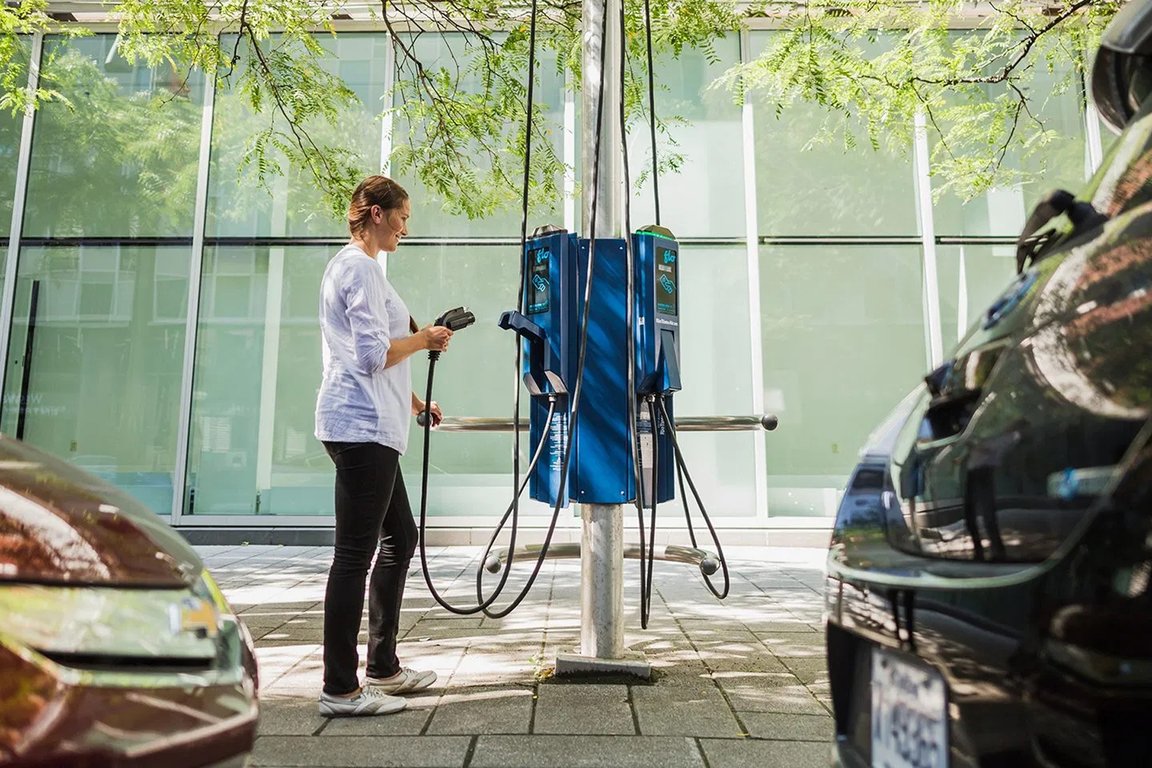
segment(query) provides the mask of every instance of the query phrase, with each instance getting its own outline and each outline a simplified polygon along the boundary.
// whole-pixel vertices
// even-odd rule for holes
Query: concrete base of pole
[[[601,658],[585,656],[577,654],[556,654],[555,675],[557,678],[583,676],[612,675],[626,675],[647,681],[652,679],[653,670],[651,664],[646,661],[643,654],[636,652],[624,652],[623,658]]]

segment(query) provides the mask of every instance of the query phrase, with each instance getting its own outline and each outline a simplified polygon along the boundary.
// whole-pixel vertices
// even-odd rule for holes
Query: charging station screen
[[[678,251],[668,248],[657,247],[656,252],[656,269],[655,278],[656,308],[659,313],[670,315],[678,315]]]
[[[550,306],[550,251],[546,248],[538,248],[529,252],[529,263],[530,269],[527,276],[528,283],[527,290],[527,314],[533,314],[547,312]]]

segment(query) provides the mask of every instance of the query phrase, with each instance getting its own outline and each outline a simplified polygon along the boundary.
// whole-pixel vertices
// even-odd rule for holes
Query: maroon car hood
[[[190,546],[155,514],[127,494],[65,462],[9,437],[0,436],[0,583],[10,582],[145,587],[177,587],[189,585],[199,574],[203,564]]]

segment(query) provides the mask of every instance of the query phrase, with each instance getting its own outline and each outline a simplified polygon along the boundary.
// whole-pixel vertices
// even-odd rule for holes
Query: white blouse
[[[385,277],[380,264],[355,245],[348,244],[329,261],[321,284],[319,318],[322,332],[323,376],[316,403],[316,437],[323,441],[348,442],[376,442],[405,454],[411,418],[411,370],[409,358],[385,369],[390,340],[409,336],[409,310]]]

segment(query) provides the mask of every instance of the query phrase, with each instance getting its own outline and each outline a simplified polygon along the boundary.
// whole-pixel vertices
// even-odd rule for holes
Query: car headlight
[[[0,585],[0,614],[6,618],[0,629],[0,644],[28,650],[64,667],[91,672],[141,672],[209,675],[214,678],[234,678],[240,669],[243,629],[212,577],[204,570],[191,587],[183,589],[126,589],[111,587],[77,587],[19,584]]]

